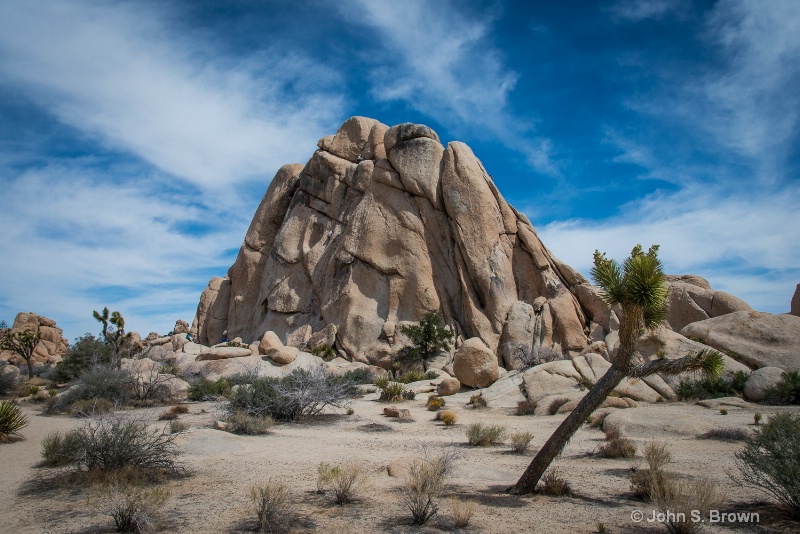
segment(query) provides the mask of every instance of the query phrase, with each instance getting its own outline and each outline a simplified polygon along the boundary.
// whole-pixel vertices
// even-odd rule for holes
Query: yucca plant
[[[516,484],[508,490],[514,494],[532,493],[547,468],[581,426],[625,377],[642,378],[656,373],[676,375],[689,371],[698,371],[709,377],[718,377],[723,369],[723,354],[713,350],[702,350],[674,360],[663,358],[638,363],[635,354],[637,341],[644,332],[658,326],[666,317],[666,305],[667,287],[662,265],[658,257],[658,245],[651,246],[647,253],[643,252],[641,245],[637,245],[621,265],[598,251],[594,252],[594,265],[591,274],[600,289],[603,300],[610,306],[619,305],[622,311],[619,329],[619,347],[611,362],[611,366],[582,399],[543,446]]]
[[[8,400],[0,402],[0,442],[8,442],[11,436],[21,437],[18,431],[28,425],[28,420],[26,415],[22,413],[21,409],[16,402]]]

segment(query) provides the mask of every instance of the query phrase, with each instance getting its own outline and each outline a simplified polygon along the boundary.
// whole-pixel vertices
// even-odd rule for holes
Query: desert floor
[[[426,394],[399,405],[412,411],[410,421],[383,417],[383,406],[370,395],[353,402],[354,414],[329,414],[312,421],[276,425],[267,436],[239,436],[213,429],[211,424],[223,416],[223,403],[188,403],[191,411],[179,418],[191,427],[179,440],[183,460],[191,471],[191,476],[165,481],[172,494],[165,507],[162,532],[199,533],[243,532],[254,528],[249,499],[249,485],[275,476],[290,481],[296,515],[295,531],[335,533],[410,532],[441,532],[453,530],[448,514],[450,496],[477,503],[477,510],[466,532],[508,533],[512,532],[595,533],[601,522],[607,532],[635,532],[666,531],[663,525],[630,519],[635,510],[650,518],[653,506],[636,500],[629,491],[630,460],[601,459],[592,453],[606,440],[602,431],[585,424],[556,462],[574,490],[573,497],[515,496],[505,494],[564,416],[516,416],[510,408],[489,408],[474,410],[454,401],[446,406],[459,414],[458,425],[444,428],[425,407]],[[22,441],[0,445],[0,529],[3,533],[112,532],[113,520],[92,508],[87,489],[64,483],[57,470],[39,468],[41,438],[55,429],[67,430],[83,423],[79,418],[41,416],[37,405],[25,404],[30,421]],[[758,410],[769,416],[770,407],[729,407],[727,416],[718,409],[683,403],[645,405],[634,412],[641,425],[631,425],[628,433],[640,446],[653,439],[668,442],[675,459],[668,469],[686,477],[709,476],[727,496],[723,511],[759,512],[759,523],[704,524],[709,532],[800,532],[800,523],[790,520],[761,493],[734,485],[726,473],[735,471],[732,454],[743,447],[742,443],[698,439],[685,433],[670,432],[671,425],[694,417],[720,427],[752,428],[753,414]],[[457,454],[457,463],[448,483],[439,514],[422,527],[412,525],[399,492],[403,479],[388,475],[387,465],[402,465],[407,460],[423,454],[426,448],[430,453],[448,447]],[[350,460],[363,464],[369,471],[368,487],[356,502],[343,506],[335,505],[330,494],[315,494],[319,462],[337,463]],[[509,432],[529,431],[535,434],[530,451],[524,455],[512,454],[507,446],[473,447],[466,444],[465,427],[475,422],[505,425]],[[130,412],[160,425],[157,419],[164,407]]]

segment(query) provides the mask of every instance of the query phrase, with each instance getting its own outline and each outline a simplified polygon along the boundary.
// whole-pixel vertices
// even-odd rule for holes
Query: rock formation
[[[505,202],[485,169],[467,145],[454,141],[444,148],[435,132],[423,125],[403,124],[390,128],[370,118],[354,117],[345,122],[336,134],[321,139],[316,152],[306,165],[286,165],[277,172],[256,212],[238,256],[226,278],[214,278],[203,293],[192,329],[201,344],[218,344],[224,331],[249,341],[260,340],[266,331],[273,331],[288,345],[297,346],[295,333],[316,332],[335,324],[335,348],[351,359],[388,367],[403,344],[396,327],[417,321],[428,311],[439,311],[461,340],[478,337],[507,369],[517,366],[516,360],[543,347],[554,348],[560,354],[579,353],[588,345],[585,330],[592,320],[607,330],[609,312],[583,277],[553,257],[539,239],[528,219]]]
[[[36,314],[32,312],[20,312],[16,316],[10,331],[12,333],[27,331],[40,336],[40,340],[34,351],[32,361],[38,364],[54,364],[60,361],[69,347],[69,343],[63,336],[63,330],[57,326],[54,320]],[[17,365],[24,363],[21,358],[11,351],[2,351],[0,355],[0,360],[9,362]]]

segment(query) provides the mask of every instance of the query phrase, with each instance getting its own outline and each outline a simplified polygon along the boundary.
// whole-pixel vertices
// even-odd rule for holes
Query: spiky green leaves
[[[595,251],[594,256],[594,264],[591,275],[601,290],[601,294],[605,302],[610,305],[619,304],[626,308],[632,307],[639,310],[642,315],[643,327],[650,328],[657,326],[666,316],[666,302],[667,290],[662,265],[658,257],[658,245],[651,246],[647,253],[643,253],[641,245],[637,245],[621,266],[615,260],[607,258],[605,254]]]
[[[27,426],[28,422],[27,417],[22,412],[18,404],[13,401],[2,401],[0,404],[0,442],[7,442],[11,436],[19,436],[18,431]]]
[[[672,360],[664,358],[647,362],[634,367],[629,371],[628,376],[641,378],[657,373],[665,375],[677,375],[686,372],[698,372],[709,378],[716,378],[720,376],[724,368],[723,354],[713,349],[704,349],[699,351],[694,351],[682,358]]]

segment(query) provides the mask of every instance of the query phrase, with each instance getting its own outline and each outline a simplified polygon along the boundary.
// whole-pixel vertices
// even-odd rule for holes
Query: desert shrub
[[[354,462],[347,462],[342,465],[335,466],[330,472],[331,475],[329,483],[334,495],[335,504],[343,505],[352,502],[365,488],[367,484],[367,471],[363,466]]]
[[[471,396],[468,404],[474,409],[486,408],[488,405],[488,403],[481,393],[481,394]]]
[[[516,413],[518,415],[531,415],[535,414],[535,410],[537,406],[537,402],[529,399],[517,402]]]
[[[58,390],[54,388],[49,388],[51,389],[48,389],[47,393],[49,397],[53,397],[57,395],[58,394]]]
[[[282,480],[272,478],[260,484],[253,484],[250,489],[250,495],[258,529],[260,533],[271,532],[279,532],[287,529],[293,518],[293,511],[290,488],[288,483]]]
[[[163,412],[159,416],[159,420],[169,420],[171,421],[177,419],[179,415],[188,413],[189,409],[187,405],[179,404],[173,406],[169,409]]]
[[[424,525],[431,517],[437,513],[439,507],[436,499],[441,493],[444,487],[445,478],[452,466],[453,457],[445,453],[431,457],[427,456],[412,461],[404,481],[403,492],[403,502],[412,514],[414,524]]]
[[[80,454],[80,448],[75,435],[70,433],[63,433],[59,431],[54,431],[45,436],[42,441],[41,447],[42,465],[48,467],[55,467],[72,464],[78,461],[78,454]]]
[[[112,517],[115,523],[117,532],[132,532],[139,533],[155,531],[164,506],[170,495],[169,489],[162,487],[147,488],[119,479],[102,485],[93,492],[89,499],[95,509]]]
[[[325,374],[321,367],[310,371],[296,369],[283,378],[266,377],[257,379],[251,385],[239,387],[230,400],[230,412],[241,411],[250,415],[269,416],[276,420],[295,420],[320,414],[327,406],[345,408],[358,393],[354,384],[345,377],[330,376]]]
[[[652,499],[654,495],[664,493],[667,485],[672,483],[673,476],[669,473],[664,471],[664,467],[672,461],[672,456],[668,448],[667,444],[653,441],[644,446],[644,456],[645,460],[648,465],[647,469],[632,468],[631,483],[631,488],[634,494],[641,499],[648,500]]]
[[[397,382],[389,382],[385,387],[381,388],[381,393],[379,399],[382,402],[396,402],[400,400],[413,400],[415,396],[413,391],[408,390],[401,384]]]
[[[473,423],[467,427],[466,432],[469,445],[476,446],[486,446],[503,443],[506,433],[505,427],[498,425],[485,425],[481,423]]]
[[[433,396],[428,399],[427,406],[428,411],[437,411],[444,407],[446,403],[445,399],[437,396]]]
[[[749,375],[743,371],[738,371],[730,375],[712,378],[706,377],[696,380],[681,380],[675,391],[679,399],[683,400],[692,399],[707,399],[731,396],[740,396],[744,389],[744,385]]]
[[[226,420],[229,425],[227,430],[235,434],[252,435],[262,435],[267,433],[274,425],[274,420],[269,416],[250,415],[240,411],[236,411],[229,415]]]
[[[213,381],[201,376],[200,378],[190,383],[187,393],[187,399],[194,401],[199,401],[216,400],[222,397],[228,396],[231,392],[231,385],[229,381],[223,378]]]
[[[722,415],[728,415],[728,410],[723,408],[724,409],[720,409],[719,412]]]
[[[380,389],[383,389],[388,386],[391,381],[391,377],[387,374],[381,374],[375,377],[374,382],[375,386]]]
[[[9,441],[12,437],[22,438],[18,431],[28,425],[28,420],[26,415],[22,413],[20,406],[15,401],[9,400],[4,401],[0,401],[0,443]]]
[[[106,414],[114,411],[114,406],[109,400],[103,399],[80,399],[82,400],[77,400],[70,405],[69,413],[74,417],[89,417]]]
[[[598,449],[598,453],[601,457],[610,458],[623,458],[630,459],[634,457],[636,453],[636,446],[634,442],[627,438],[622,437],[617,428],[611,427],[605,431],[607,442]]]
[[[699,439],[713,439],[723,441],[745,441],[750,437],[750,433],[746,429],[732,428],[719,428],[717,429],[713,429],[698,436]]]
[[[456,413],[451,410],[443,410],[437,414],[437,419],[442,422],[446,426],[450,426],[454,425],[457,421],[458,417]]]
[[[553,399],[550,404],[548,408],[548,413],[551,415],[555,415],[561,406],[562,406],[571,400],[570,398],[566,397],[558,397]]]
[[[605,420],[609,413],[604,411],[605,412],[594,413],[587,418],[587,422],[591,427],[596,428],[602,427]]]
[[[311,354],[321,357],[325,361],[330,361],[336,358],[336,354],[335,350],[332,346],[325,344],[318,346],[311,349]]]
[[[545,495],[556,496],[560,496],[571,495],[572,491],[570,485],[562,475],[560,469],[555,467],[548,470],[542,478],[538,487],[538,492]]]
[[[187,405],[183,404],[178,404],[171,407],[170,410],[171,412],[177,414],[185,414],[189,413],[189,408]]]
[[[780,405],[800,405],[800,371],[784,372],[779,383],[772,387],[767,389],[765,401],[769,404]]]
[[[75,385],[63,394],[55,398],[56,400],[49,406],[48,411],[58,413],[68,411],[75,401],[84,400],[104,399],[116,406],[127,405],[133,399],[133,387],[131,374],[125,370],[102,366],[96,366],[88,369],[82,374]]]
[[[175,443],[178,434],[171,434],[165,430],[150,430],[145,422],[131,418],[111,417],[90,418],[83,426],[70,431],[70,442],[76,449],[77,466],[91,470],[110,471],[132,468],[138,471],[161,471],[175,474],[184,472],[184,468],[178,460],[179,451]]]
[[[22,387],[21,394],[24,397],[36,395],[40,390],[39,386],[32,384],[27,384]]]
[[[0,362],[0,395],[9,395],[15,392],[17,387],[17,379],[15,375],[11,373],[4,373],[3,368],[7,365],[6,362]]]
[[[163,374],[168,374],[176,376],[181,376],[181,369],[179,365],[174,361],[169,361],[164,364],[159,368],[159,372]]]
[[[464,502],[457,498],[455,496],[449,500],[450,515],[455,528],[464,528],[468,526],[476,510],[476,504],[472,501]]]
[[[87,333],[82,337],[77,338],[64,355],[61,360],[47,375],[49,379],[61,383],[70,382],[81,376],[85,371],[94,366],[109,364],[113,358],[113,348],[91,334]]]
[[[749,485],[760,489],[770,494],[790,510],[794,517],[800,518],[800,413],[778,413],[769,418],[768,422],[760,426],[748,441],[744,449],[735,454],[735,464],[740,472],[740,476],[732,478],[741,485]]]
[[[368,384],[372,383],[373,379],[372,374],[368,368],[359,368],[347,372],[340,378],[344,381],[354,385],[363,384]]]
[[[522,454],[526,452],[534,436],[531,432],[519,432],[511,434],[510,438],[511,446],[512,451],[518,454]]]
[[[404,373],[395,379],[395,381],[406,384],[419,381],[436,379],[438,375],[432,371],[425,372],[413,370],[411,370]]]
[[[317,488],[317,493],[324,493],[325,487],[329,485],[340,468],[337,466],[332,466],[326,462],[322,462],[318,465],[317,472],[317,480],[316,484]]]
[[[663,487],[653,494],[653,502],[665,515],[664,525],[669,533],[676,534],[686,534],[698,532],[702,529],[704,523],[692,521],[693,515],[699,513],[702,517],[707,517],[710,510],[719,508],[723,502],[722,496],[716,484],[708,479],[703,479],[691,481],[681,481],[669,477]]]
[[[177,420],[171,420],[169,426],[169,430],[171,434],[178,434],[186,431],[190,428],[190,424]]]
[[[754,423],[753,424],[757,426],[761,424],[762,418],[762,414],[759,412],[755,412],[753,417],[754,421]]]

